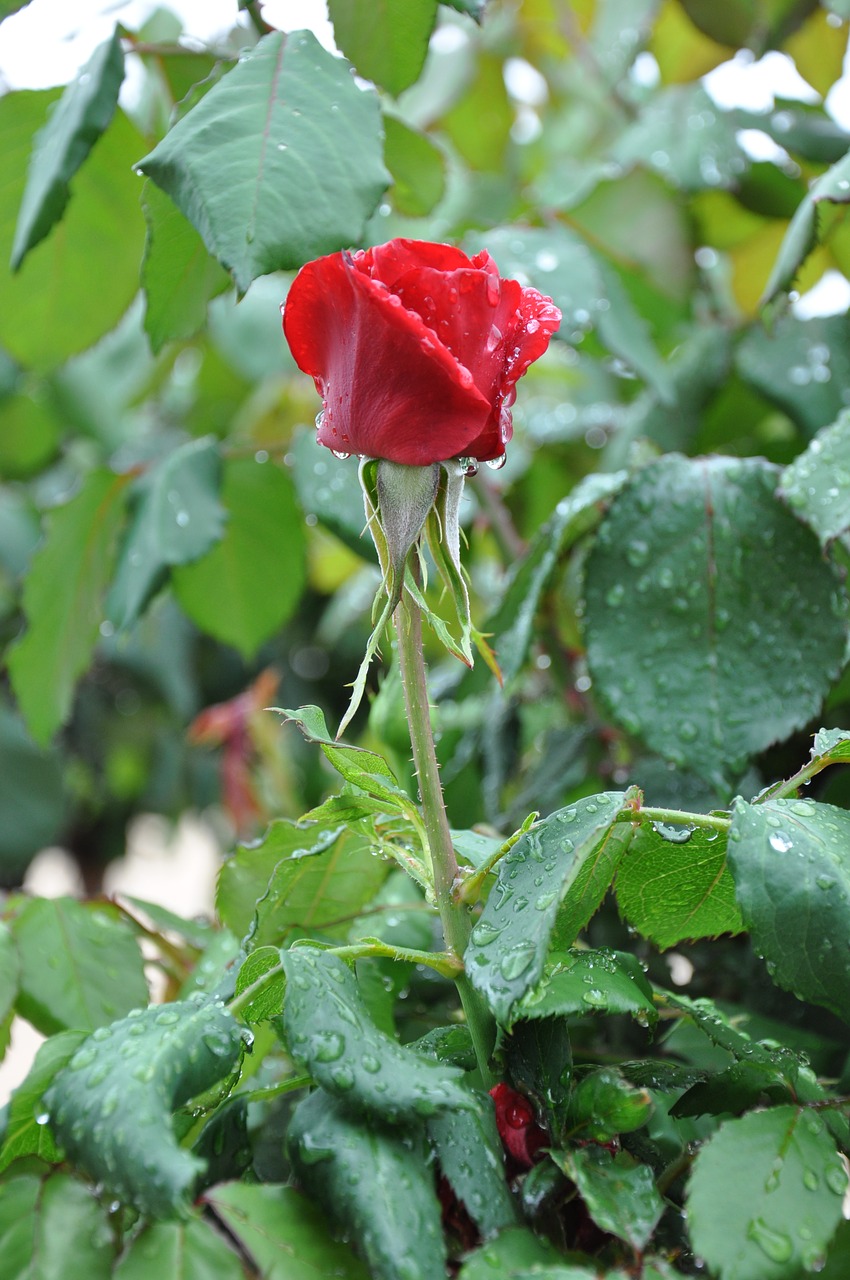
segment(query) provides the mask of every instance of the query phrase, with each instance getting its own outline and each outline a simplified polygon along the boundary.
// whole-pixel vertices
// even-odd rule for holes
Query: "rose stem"
[[[448,823],[430,719],[422,638],[422,623],[419,605],[404,591],[395,612],[400,668],[413,755],[433,869],[435,895],[447,950],[461,959],[472,928],[467,906],[453,897],[458,868]],[[489,1060],[495,1040],[495,1027],[491,1014],[462,971],[455,979],[471,1035],[481,1076],[486,1088],[492,1083]]]

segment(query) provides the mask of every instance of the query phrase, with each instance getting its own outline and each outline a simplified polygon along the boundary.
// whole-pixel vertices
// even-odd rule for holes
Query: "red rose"
[[[536,1162],[541,1148],[550,1144],[548,1135],[537,1123],[531,1105],[525,1097],[505,1083],[499,1083],[489,1091],[494,1103],[497,1127],[504,1149],[522,1169],[528,1169]]]
[[[501,279],[494,261],[485,250],[471,258],[450,245],[400,239],[357,253],[340,252],[304,265],[291,287],[283,315],[284,331],[298,366],[313,377],[325,407],[318,429],[318,442],[334,450],[421,467],[463,455],[483,461],[500,458],[512,433],[510,409],[516,382],[545,350],[562,317],[550,299],[514,280]]]

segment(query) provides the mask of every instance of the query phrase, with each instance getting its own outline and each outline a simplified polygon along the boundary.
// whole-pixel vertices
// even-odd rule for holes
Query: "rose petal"
[[[411,270],[429,268],[444,272],[472,266],[471,259],[455,246],[444,244],[399,238],[366,251],[361,258],[356,259],[358,267],[392,288],[397,280]]]
[[[365,273],[363,257],[356,261],[346,254],[333,254],[306,265],[295,278],[284,311],[284,329],[297,365],[314,378],[325,403],[325,414],[318,433],[319,442],[334,449],[421,467],[466,453],[468,445],[483,432],[491,412],[488,401],[475,386],[471,375],[434,336],[417,313],[407,310],[385,284]]]

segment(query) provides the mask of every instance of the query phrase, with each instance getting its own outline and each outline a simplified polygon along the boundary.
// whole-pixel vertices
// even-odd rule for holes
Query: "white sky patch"
[[[525,59],[512,56],[505,61],[503,75],[507,91],[515,101],[531,107],[540,107],[545,104],[549,96],[547,83],[543,75]]]
[[[761,130],[753,128],[738,130],[735,136],[739,144],[751,159],[758,161],[768,161],[784,168],[793,163],[789,154],[767,134]]]
[[[792,304],[793,313],[800,319],[807,319],[845,313],[850,309],[850,283],[838,270],[828,270],[815,285]]]
[[[730,60],[722,64],[703,77],[704,86],[718,106],[725,109],[739,107],[754,111],[768,111],[773,108],[775,96],[813,103],[820,102],[819,96],[798,73],[790,57],[776,51],[769,52],[757,62],[749,51],[740,51]]]

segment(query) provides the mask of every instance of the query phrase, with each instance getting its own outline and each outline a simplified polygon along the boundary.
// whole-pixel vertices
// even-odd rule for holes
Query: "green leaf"
[[[693,1248],[723,1280],[782,1280],[815,1269],[840,1221],[842,1200],[847,1187],[847,1176],[820,1114],[788,1106],[753,1112],[724,1123],[696,1157],[688,1189],[687,1216]]]
[[[842,729],[821,729],[815,735],[813,745],[810,752],[811,760],[822,761],[826,764],[850,761],[850,732]]]
[[[491,1099],[483,1099],[475,1110],[446,1113],[432,1117],[427,1124],[428,1137],[435,1151],[440,1170],[486,1240],[517,1223],[517,1209],[508,1187],[502,1146],[497,1129]]]
[[[206,633],[236,648],[247,659],[290,618],[300,598],[305,579],[303,522],[289,477],[272,463],[260,464],[251,459],[236,459],[225,462],[221,496],[229,520],[223,538],[199,560],[176,566],[172,575],[175,595],[187,615]]]
[[[775,470],[759,459],[689,459],[669,454],[640,471],[613,503],[585,566],[585,634],[595,691],[619,722],[661,755],[724,788],[728,777],[742,773],[750,756],[785,737],[815,714],[842,664],[846,637],[845,600],[833,567],[823,559],[817,540],[774,496]]]
[[[0,811],[4,815],[0,831],[0,868],[5,884],[18,883],[31,858],[40,850],[57,841],[67,818],[68,803],[62,756],[56,748],[43,750],[34,744],[18,716],[0,703]]]
[[[0,1021],[6,1018],[14,1006],[18,991],[20,966],[14,937],[6,923],[0,921]]]
[[[376,556],[374,544],[366,532],[363,497],[356,475],[354,460],[336,459],[329,449],[317,448],[314,431],[302,429],[295,432],[291,450],[293,457],[292,472],[299,500],[306,514],[315,516],[322,524],[365,560],[374,563]]]
[[[776,404],[796,422],[807,437],[835,422],[844,408],[843,390],[850,382],[850,319],[846,314],[799,319],[793,313],[778,317],[769,330],[759,325],[752,326],[738,345],[736,355],[738,369],[742,377],[770,402]]]
[[[799,997],[827,1007],[850,1021],[850,812],[810,800],[773,800],[751,805],[738,798],[734,808],[728,858],[742,915],[757,951],[765,957],[773,980]]]
[[[301,31],[288,36],[276,32],[265,37],[171,129],[164,139],[137,167],[161,187],[199,232],[209,251],[230,271],[241,293],[256,278],[274,270],[294,268],[315,257],[361,241],[366,219],[371,215],[390,179],[383,165],[379,106],[376,94],[361,91],[353,81],[346,63],[322,49],[311,32]]]
[[[55,456],[61,435],[61,425],[55,413],[44,396],[36,394],[21,393],[3,400],[3,434],[0,440],[0,475],[5,480],[26,479],[44,468]]]
[[[638,119],[621,134],[611,151],[611,158],[621,166],[645,165],[685,192],[695,192],[706,188],[733,187],[747,168],[748,161],[736,138],[738,123],[733,113],[721,110],[700,84],[669,86],[653,94]]]
[[[475,1099],[461,1086],[461,1072],[404,1048],[378,1029],[372,1021],[360,995],[354,975],[341,959],[328,952],[300,945],[281,954],[288,984],[284,1014],[287,1039],[292,1056],[323,1088],[347,1104],[389,1122],[419,1120],[449,1109],[475,1109]]]
[[[809,189],[798,207],[790,223],[764,290],[762,302],[767,302],[774,298],[779,292],[790,288],[803,262],[818,242],[818,205],[824,201],[836,204],[850,204],[850,154],[845,154],[841,159],[817,179]]]
[[[111,1280],[114,1247],[105,1212],[86,1185],[66,1174],[56,1173],[44,1181],[30,1173],[0,1183],[0,1256],[3,1260],[3,1280],[69,1280],[73,1277],[84,1277],[88,1280]]]
[[[538,1114],[545,1117],[545,1124],[551,1134],[560,1135],[564,1130],[572,1082],[572,1054],[568,1024],[562,1016],[517,1020],[505,1044],[506,1077],[523,1094],[535,1103]]]
[[[653,1170],[649,1165],[637,1163],[626,1151],[614,1156],[602,1147],[589,1147],[575,1150],[557,1161],[576,1185],[592,1219],[602,1229],[627,1242],[639,1253],[645,1249],[665,1208],[664,1201],[656,1189]]]
[[[552,952],[548,955],[541,980],[534,989],[526,993],[515,1012],[517,1017],[536,1019],[592,1013],[629,1014],[645,1024],[656,1022],[657,1016],[652,997],[652,990],[637,960],[631,955],[604,948],[563,952]]]
[[[776,1103],[791,1102],[794,1097],[793,1082],[778,1064],[743,1060],[735,1062],[723,1071],[715,1072],[706,1079],[691,1086],[670,1109],[670,1114],[675,1118],[692,1116],[738,1114],[758,1105],[763,1095]]]
[[[138,618],[168,567],[195,561],[221,539],[227,516],[219,500],[221,461],[218,445],[214,439],[207,437],[184,443],[176,448],[146,474],[139,485],[135,515],[126,537],[107,604],[110,617],[119,627],[127,627]]]
[[[124,58],[118,27],[110,39],[98,46],[89,60],[66,89],[52,111],[47,123],[35,138],[25,189],[17,222],[11,256],[12,269],[17,270],[28,252],[43,239],[61,218],[70,197],[69,183],[113,118],[124,76]]]
[[[826,544],[850,529],[850,411],[845,410],[833,425],[818,432],[807,448],[782,473],[778,491],[800,518],[816,532],[822,544]]]
[[[87,1035],[82,1031],[67,1031],[52,1037],[40,1045],[27,1077],[14,1091],[10,1097],[8,1120],[0,1152],[0,1173],[21,1156],[33,1155],[48,1163],[59,1163],[60,1155],[49,1126],[45,1121],[46,1114],[42,1102],[43,1094],[56,1075],[68,1062]]]
[[[371,1117],[366,1121],[345,1111],[340,1100],[319,1089],[298,1105],[290,1124],[288,1145],[290,1156],[301,1186],[322,1203],[334,1226],[357,1243],[375,1280],[445,1280],[446,1264],[440,1209],[432,1170],[421,1133],[400,1134],[380,1125]]]
[[[164,193],[149,181],[145,186],[142,199],[147,228],[147,236],[142,266],[141,281],[146,301],[144,327],[155,355],[170,341],[190,338],[204,325],[209,301],[231,284],[229,277],[207,250],[198,232]]]
[[[685,940],[740,932],[744,927],[735,898],[734,882],[728,869],[726,839],[716,831],[705,828],[658,828],[656,824],[644,823],[637,829],[617,872],[616,891],[618,906],[623,917],[642,935],[663,949]]]
[[[74,194],[63,219],[61,234],[50,236],[28,253],[20,271],[13,274],[8,266],[18,210],[23,194],[33,135],[43,123],[47,106],[58,94],[22,91],[6,94],[0,101],[0,128],[4,150],[4,181],[0,191],[0,292],[4,298],[0,316],[0,344],[21,363],[40,371],[50,370],[93,344],[116,325],[138,291],[140,260],[144,236],[144,220],[139,202],[139,183],[131,168],[145,148],[145,139],[120,109],[74,181]]]
[[[240,1003],[240,1016],[247,1022],[253,1025],[282,1014],[285,983],[284,973],[278,972],[273,979],[269,979],[247,1003]],[[252,951],[242,963],[236,981],[235,994],[238,998],[255,983],[259,982],[273,970],[280,969],[280,951],[277,947],[265,946]]]
[[[563,947],[570,946],[596,909],[609,886],[632,830],[629,824],[614,821],[624,807],[624,793],[612,792],[586,798],[545,818],[522,836],[499,864],[499,874],[466,950],[465,965],[471,982],[486,999],[499,1020],[507,1025],[514,1017],[516,1002],[535,986],[542,975],[550,940],[557,929]]]
[[[124,515],[124,493],[129,478],[99,469],[88,476],[79,493],[69,502],[48,515],[45,540],[35,556],[25,584],[23,603],[28,626],[25,634],[10,648],[8,661],[13,687],[29,730],[38,743],[44,746],[70,713],[76,679],[86,670],[96,643],[102,618],[102,597],[112,569],[117,533]]]
[[[47,1036],[67,1029],[94,1030],[148,1001],[148,993],[141,953],[130,927],[99,906],[87,906],[70,898],[29,900],[11,923],[20,959],[20,988],[17,1010]]]
[[[503,1232],[498,1237],[467,1257],[460,1271],[458,1280],[493,1280],[497,1274],[501,1280],[530,1280],[531,1276],[549,1277],[553,1280],[590,1280],[597,1272],[590,1272],[582,1267],[567,1265],[553,1246],[526,1228],[513,1228]]]
[[[337,46],[354,65],[358,73],[396,96],[416,81],[421,73],[428,50],[428,43],[436,21],[437,0],[420,0],[415,5],[406,0],[329,0],[328,8]]]
[[[152,1007],[98,1030],[79,1047],[69,1064],[56,1078],[44,1097],[54,1135],[71,1160],[114,1195],[146,1216],[167,1217],[180,1213],[203,1162],[178,1145],[172,1129],[171,1113],[185,1102],[207,1090],[230,1074],[238,1062],[242,1047],[239,1027],[223,1006],[201,996],[202,1003],[191,1001]]]
[[[634,1087],[616,1068],[606,1067],[590,1071],[580,1080],[571,1097],[567,1124],[572,1133],[598,1143],[608,1143],[620,1134],[632,1132],[644,1126],[652,1114],[653,1106],[652,1098],[646,1089]]]
[[[150,1280],[154,1275],[172,1280],[244,1280],[245,1273],[242,1261],[229,1242],[207,1221],[193,1216],[185,1222],[157,1222],[146,1225],[140,1233],[132,1238],[130,1244],[117,1263],[113,1274],[114,1280]]]
[[[205,1194],[204,1201],[224,1224],[265,1280],[324,1280],[331,1276],[344,1280],[368,1280],[367,1272],[346,1246],[329,1239],[326,1216],[305,1197],[292,1188],[274,1185],[247,1185],[234,1182],[218,1186]]]
[[[423,217],[430,213],[444,196],[446,183],[446,167],[443,153],[430,137],[396,117],[384,115],[385,140],[384,159],[393,180],[391,192],[394,205],[400,214],[410,217]]]

